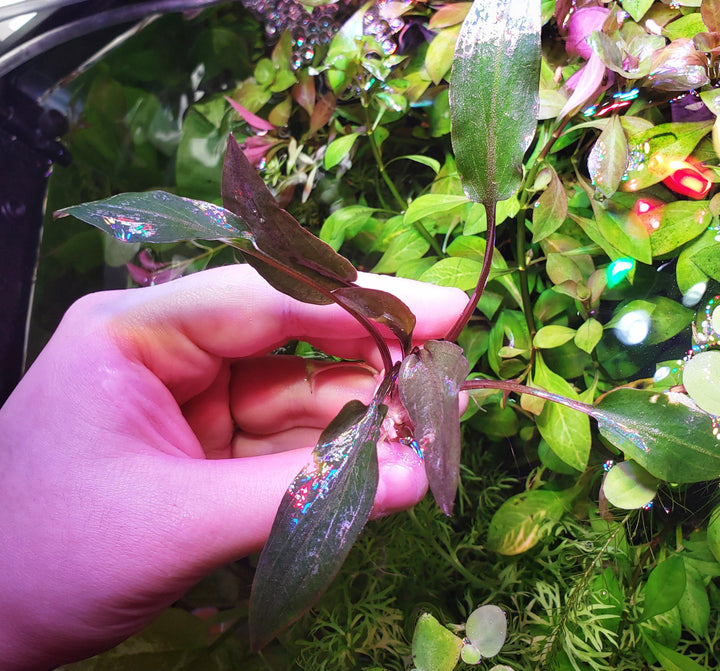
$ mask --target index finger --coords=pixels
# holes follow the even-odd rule
[[[219,358],[239,358],[268,353],[291,340],[304,340],[329,354],[344,358],[361,359],[378,366],[377,348],[362,325],[337,304],[313,305],[298,301],[275,290],[251,266],[240,264],[201,272],[161,285],[123,292],[113,304],[113,328],[121,332],[160,378],[165,380],[164,371],[177,365],[196,350]],[[445,336],[467,302],[467,296],[461,291],[394,277],[361,273],[357,284],[393,293],[406,303],[418,318],[414,338],[418,342]],[[387,332],[388,343],[395,339]]]

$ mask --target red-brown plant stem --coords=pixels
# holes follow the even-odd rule
[[[486,242],[486,247],[483,260],[483,264],[479,278],[469,302],[460,316],[446,336],[445,339],[450,342],[455,342],[472,315],[483,292],[490,272],[495,244],[496,201],[483,202],[486,212],[487,221]]]

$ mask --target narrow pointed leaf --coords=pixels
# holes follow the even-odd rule
[[[539,100],[541,6],[540,0],[475,0],[465,20],[458,38],[450,81],[452,143],[465,190],[470,199],[480,202],[493,202],[510,197],[520,187],[522,158],[534,136]]]
[[[608,393],[591,411],[597,421],[601,434],[652,475],[662,480],[675,483],[689,483],[716,479],[720,473],[720,443],[714,435],[712,417],[699,409],[684,394],[624,388]]]
[[[141,242],[164,243],[195,239],[209,240],[238,239],[238,246],[244,243],[249,247],[252,236],[243,220],[231,212],[211,203],[182,197],[162,191],[125,193],[101,200],[81,204],[62,209],[55,213],[56,218],[71,215],[104,231],[125,242]]]
[[[458,483],[461,449],[458,396],[460,386],[469,374],[469,367],[460,347],[452,343],[444,341],[428,341],[423,348],[405,358],[401,366],[398,382],[400,397],[414,426],[414,436],[423,453],[430,488],[439,506],[447,515],[451,514]]]
[[[274,197],[244,154],[234,138],[229,136],[223,171],[222,187],[223,203],[227,209],[242,217],[255,238],[256,247],[265,254],[330,290],[344,286],[357,279],[357,272],[350,262],[305,229],[287,212],[280,208]],[[267,274],[267,268],[248,259],[272,285],[300,300],[306,300],[307,290],[303,290],[299,295],[287,291],[288,284],[293,285],[288,280],[278,279],[279,270],[275,269]],[[327,303],[331,300],[315,292],[315,299],[309,302]]]
[[[312,605],[332,581],[370,515],[378,483],[378,470],[376,450],[380,427],[387,408],[374,402],[368,407],[358,401],[350,401],[322,434],[313,454],[313,462],[299,473],[282,500],[268,540],[258,562],[250,598],[250,642],[255,651],[261,648]]]
[[[405,351],[409,351],[416,320],[415,316],[410,309],[399,299],[393,295],[383,291],[359,287],[344,287],[333,291],[333,295],[338,301],[364,316],[388,327],[400,341]]]
[[[609,197],[613,195],[619,186],[628,164],[628,143],[619,116],[612,116],[607,125],[598,138],[590,152],[587,163],[589,172],[592,182],[604,196]]]

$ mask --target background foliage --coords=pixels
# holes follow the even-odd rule
[[[624,456],[579,413],[526,395],[508,402],[500,391],[476,391],[463,425],[464,445],[460,501],[449,519],[426,500],[411,511],[369,524],[332,587],[315,608],[259,656],[248,652],[246,613],[253,558],[214,574],[146,631],[111,652],[70,668],[408,669],[414,626],[421,612],[430,612],[444,625],[460,627],[476,605],[500,604],[510,620],[507,644],[491,662],[517,669],[707,669],[719,667],[720,529],[715,480],[677,484],[666,474],[650,473]],[[590,404],[621,385],[680,393],[687,350],[712,353],[716,331],[711,302],[720,280],[718,240],[716,60],[720,34],[720,2],[682,2],[564,3],[542,2],[543,24],[539,125],[525,158],[522,189],[498,205],[498,234],[490,282],[473,320],[460,337],[474,377],[515,380]],[[227,137],[232,130],[284,206],[302,223],[360,267],[472,290],[485,252],[486,212],[464,194],[451,147],[448,84],[454,46],[469,3],[408,3],[382,4],[390,32],[385,40],[363,32],[362,15],[353,16],[333,40],[317,44],[311,59],[297,62],[297,36],[287,32],[269,44],[259,22],[233,3],[188,20],[174,15],[156,22],[72,83],[73,123],[67,138],[74,164],[53,173],[47,211],[125,191],[159,188],[219,203],[221,166]],[[210,265],[234,262],[232,251],[217,243],[127,247],[68,217],[45,227],[33,332],[34,349],[40,347],[71,300],[94,289],[165,281]],[[709,420],[704,435],[689,433],[678,451],[700,444],[718,455]],[[692,398],[701,405],[715,393],[707,384]]]

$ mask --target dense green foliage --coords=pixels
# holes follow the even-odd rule
[[[544,2],[539,125],[526,155],[520,189],[497,206],[497,238],[489,281],[474,318],[460,337],[474,377],[516,381],[634,419],[623,428],[600,420],[600,436],[578,411],[524,393],[515,403],[494,389],[478,389],[466,414],[460,499],[449,520],[426,501],[414,510],[368,526],[330,590],[310,613],[259,656],[250,656],[246,643],[245,564],[224,576],[239,594],[233,609],[220,594],[189,596],[184,606],[223,606],[208,625],[176,608],[140,638],[78,668],[198,668],[407,669],[413,630],[420,613],[430,611],[442,624],[460,626],[479,604],[498,603],[510,619],[507,643],[483,668],[505,663],[513,669],[716,669],[720,635],[720,525],[713,476],[719,451],[710,414],[688,414],[682,371],[686,351],[695,345],[697,361],[712,353],[717,332],[711,300],[720,281],[715,188],[717,173],[715,44],[720,42],[720,3],[625,2],[608,11],[591,3],[566,19],[561,3]],[[482,267],[487,221],[485,207],[467,198],[452,154],[447,77],[466,3],[435,6],[407,5],[403,19],[428,25],[436,34],[404,53],[387,54],[372,36],[360,37],[361,17],[355,16],[310,66],[293,69],[290,34],[264,48],[260,29],[236,8],[208,12],[190,23],[171,17],[156,24],[74,84],[82,109],[67,140],[76,159],[69,170],[54,172],[49,210],[122,191],[157,188],[218,202],[226,138],[232,130],[261,168],[263,177],[296,218],[360,267],[472,290]],[[147,284],[232,259],[225,245],[163,245],[141,253],[65,220],[47,227],[39,297],[40,317],[52,328],[52,292],[65,283],[71,296],[94,288],[104,258],[119,267],[130,260],[132,277]],[[686,386],[702,409],[714,392],[696,370]],[[181,36],[201,36],[179,59],[173,41]],[[646,443],[633,436],[658,427]],[[152,68],[137,64],[150,49]],[[628,383],[639,390],[611,391]],[[230,623],[218,638],[217,622]],[[564,85],[574,74],[574,93]]]

